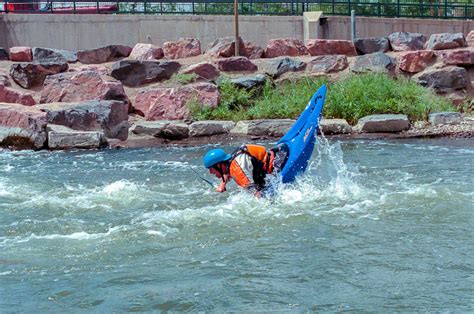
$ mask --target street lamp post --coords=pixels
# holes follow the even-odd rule
[[[235,41],[235,56],[239,56],[239,48],[240,44],[239,35],[238,14],[238,0],[234,0],[234,23]]]

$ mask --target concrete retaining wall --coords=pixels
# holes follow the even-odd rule
[[[166,41],[176,40],[180,37],[192,37],[200,39],[204,48],[217,37],[233,36],[233,16],[145,15],[49,15],[5,14],[0,16],[0,47],[8,48],[14,46],[39,46],[72,50],[89,49],[111,44],[123,44],[132,46],[138,42],[161,45]],[[474,21],[432,20],[407,19],[370,18],[361,17],[357,18],[357,37],[386,36],[395,31],[406,31],[423,33],[427,35],[444,32],[462,32],[467,35],[470,30],[474,29]],[[303,16],[241,16],[239,20],[241,36],[245,39],[265,47],[269,39],[289,37],[303,39]],[[327,23],[323,28],[322,37],[330,39],[350,39],[350,17],[328,17]]]

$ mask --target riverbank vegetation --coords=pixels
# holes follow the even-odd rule
[[[322,84],[327,84],[328,90],[323,115],[327,118],[340,118],[345,119],[351,124],[356,124],[361,117],[373,114],[407,114],[411,121],[427,120],[429,113],[443,111],[458,111],[448,100],[437,95],[430,89],[425,88],[410,80],[402,77],[394,79],[385,74],[377,73],[359,75],[353,75],[332,83],[325,77],[307,77],[285,81],[276,85],[267,82],[263,88],[249,91],[238,88],[228,80],[223,80],[219,86],[221,95],[221,103],[216,109],[203,108],[194,100],[188,103],[193,119],[198,120],[231,120],[236,121],[254,119],[297,118],[302,111],[313,94]]]

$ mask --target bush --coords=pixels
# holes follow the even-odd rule
[[[373,114],[407,114],[412,121],[419,120],[428,120],[428,113],[440,111],[456,111],[449,101],[437,95],[430,89],[425,88],[411,80],[401,77],[392,80],[387,74],[375,73],[359,75],[352,75],[332,84],[326,77],[306,77],[298,79],[285,81],[274,87],[271,83],[267,83],[260,94],[257,94],[238,88],[229,81],[225,81],[220,85],[221,103],[217,109],[203,108],[195,101],[188,103],[193,118],[197,120],[214,119],[239,121],[248,119],[279,118],[297,118],[302,111],[313,94],[323,83],[329,85],[323,115],[327,118],[339,118],[346,119],[350,124],[354,124],[362,117]]]

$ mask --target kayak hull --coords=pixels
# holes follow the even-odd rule
[[[315,146],[317,131],[319,127],[319,121],[324,104],[327,87],[323,84],[313,96],[304,110],[289,131],[279,140],[277,144],[285,143],[289,149],[289,156],[283,168],[280,173],[282,183],[290,183],[294,181],[298,175],[302,174],[306,169]]]

